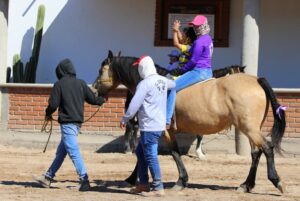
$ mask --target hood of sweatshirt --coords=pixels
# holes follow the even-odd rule
[[[151,57],[149,56],[145,56],[141,57],[138,61],[138,71],[142,79],[144,79],[151,75],[156,74],[157,74],[157,72],[153,61]]]
[[[67,76],[72,76],[76,77],[76,72],[74,67],[70,59],[65,59],[63,60],[57,65],[56,70],[56,75],[58,79],[62,79],[60,78]]]

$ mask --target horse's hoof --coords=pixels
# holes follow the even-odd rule
[[[249,193],[250,191],[250,189],[245,186],[247,185],[240,185],[237,189],[238,192]]]
[[[196,152],[197,157],[201,160],[203,161],[207,161],[207,159],[205,155],[204,154],[203,155],[201,151],[201,153]]]
[[[277,185],[278,190],[283,194],[287,192],[286,189],[286,187],[284,183],[280,181]]]
[[[124,180],[127,184],[128,184],[132,186],[135,186],[136,185],[136,181],[132,180],[130,177]]]
[[[184,186],[178,185],[177,184],[173,186],[172,189],[172,190],[179,191],[183,190],[184,188]]]

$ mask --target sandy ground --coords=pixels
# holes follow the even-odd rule
[[[171,189],[178,177],[176,166],[171,156],[164,155],[160,155],[159,158],[161,165],[164,184],[166,188],[166,196],[163,198],[151,198],[130,194],[129,191],[130,187],[123,181],[130,173],[134,167],[136,160],[135,156],[131,154],[111,153],[94,153],[90,151],[83,151],[84,158],[90,177],[92,189],[88,192],[77,192],[78,184],[77,177],[72,162],[67,158],[56,177],[57,182],[52,184],[52,188],[48,189],[41,188],[32,180],[32,175],[41,175],[48,168],[55,154],[55,150],[50,150],[45,153],[38,149],[19,148],[11,147],[7,145],[0,145],[0,167],[1,171],[0,178],[0,201],[58,200],[62,201],[69,200],[77,201],[82,200],[151,200],[160,200],[169,201],[182,200],[239,201],[255,201],[300,200],[300,162],[299,158],[276,158],[276,166],[279,174],[286,185],[287,193],[282,195],[272,184],[267,178],[265,158],[262,158],[257,175],[256,186],[251,193],[242,193],[235,190],[245,179],[248,173],[250,166],[250,158],[233,155],[223,155],[219,154],[207,155],[208,161],[201,161],[192,156],[183,156],[183,160],[189,174],[189,187],[181,191],[175,191]]]

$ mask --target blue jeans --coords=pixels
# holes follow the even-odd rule
[[[194,69],[187,72],[182,75],[177,79],[176,80],[175,79],[176,87],[168,92],[167,105],[167,117],[166,124],[171,124],[171,119],[174,111],[176,99],[176,93],[181,90],[189,86],[198,82],[203,81],[207,79],[212,78],[212,69],[210,68],[194,68]]]
[[[152,185],[154,189],[154,190],[158,190],[163,189],[163,184],[161,180],[161,173],[158,158],[158,141],[162,134],[162,131],[155,132],[145,131],[141,131],[141,135],[140,138],[139,143],[136,149],[136,153],[138,161],[138,173],[140,184],[145,185],[149,184],[148,168],[149,168],[153,181]]]
[[[61,129],[61,139],[60,143],[57,148],[56,155],[56,156],[50,167],[45,175],[46,176],[50,178],[54,178],[56,173],[61,166],[67,154],[68,154],[74,165],[76,169],[77,174],[79,175],[79,179],[82,180],[88,179],[87,172],[82,158],[80,152],[79,145],[77,139],[77,138],[80,128],[78,125],[73,124],[69,123],[70,124],[62,124],[60,125]]]

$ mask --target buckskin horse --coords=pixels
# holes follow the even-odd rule
[[[233,125],[248,137],[251,147],[251,153],[252,163],[246,180],[240,185],[239,190],[245,192],[249,192],[255,187],[256,172],[262,152],[266,156],[268,178],[279,191],[285,193],[285,186],[278,175],[275,167],[274,154],[274,149],[280,153],[281,149],[281,142],[285,129],[285,112],[282,106],[278,102],[274,92],[265,78],[261,78],[241,73],[207,81],[193,85],[177,93],[176,105],[175,109],[176,115],[177,130],[172,129],[165,131],[164,139],[167,143],[171,151],[172,156],[176,163],[179,175],[179,177],[173,189],[181,189],[187,186],[188,178],[187,172],[180,155],[175,135],[177,132],[193,134],[196,135],[200,133],[204,135],[214,134]],[[141,79],[137,69],[131,66],[138,58],[132,57],[124,57],[114,56],[110,50],[108,56],[103,62],[97,78],[93,86],[97,90],[99,95],[105,95],[120,84],[124,85],[133,92]],[[266,118],[270,103],[273,112],[274,122],[271,132],[271,141],[269,141],[262,135],[261,128]]]
[[[133,152],[135,149],[137,145],[138,122],[138,120],[136,116],[133,118],[127,123],[124,135],[124,149],[125,153]],[[238,73],[245,73],[245,66],[236,65],[232,65],[230,66],[213,70],[213,77],[215,78],[219,78],[224,76],[233,74]],[[206,157],[204,153],[202,148],[202,144],[203,136],[201,135],[197,135],[196,139],[197,139],[195,151],[197,156],[200,160],[206,160]],[[132,98],[133,98],[133,94],[128,89],[127,92],[125,104],[125,112],[128,108],[130,103]],[[160,75],[161,74],[166,74],[162,71],[164,70],[159,70]],[[162,68],[158,68],[158,64],[157,66],[158,70]]]

